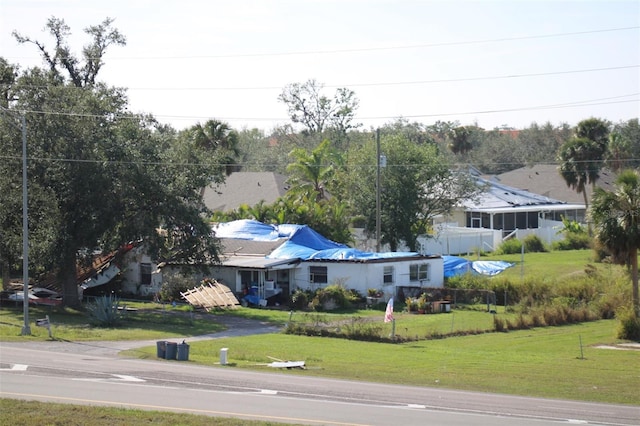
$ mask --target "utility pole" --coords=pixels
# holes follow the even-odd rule
[[[23,302],[24,324],[22,330],[22,335],[31,335],[31,331],[29,323],[29,289],[28,285],[29,281],[28,268],[28,207],[27,184],[27,154],[26,121],[25,114],[23,114],[21,118],[22,124],[22,161],[23,171],[22,175],[23,197]]]
[[[380,190],[381,172],[380,168],[381,166],[380,131],[379,127],[376,131],[376,156],[377,160],[376,179],[376,252],[380,252],[381,248],[381,207]]]

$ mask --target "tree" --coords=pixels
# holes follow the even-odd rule
[[[217,261],[217,244],[207,221],[203,219],[206,209],[201,200],[200,189],[211,180],[211,165],[216,163],[215,154],[191,141],[180,141],[173,129],[160,125],[151,117],[132,114],[127,111],[127,100],[123,90],[110,87],[96,80],[109,34],[118,39],[113,31],[107,32],[108,24],[89,31],[94,49],[85,48],[83,53],[89,62],[79,69],[76,65],[80,63],[67,48],[68,29],[52,17],[50,28],[56,40],[56,54],[49,54],[40,42],[36,44],[50,65],[50,70],[35,68],[22,72],[12,89],[18,98],[11,106],[11,111],[26,111],[29,145],[29,186],[46,188],[57,213],[56,226],[49,228],[52,244],[49,258],[40,260],[42,268],[57,271],[66,304],[75,306],[79,301],[76,273],[79,250],[100,245],[106,250],[113,250],[126,242],[144,239],[155,259],[197,263]],[[3,144],[11,138],[1,138],[3,152],[9,148]]]
[[[331,148],[329,140],[325,140],[309,153],[304,148],[295,148],[289,155],[294,161],[287,166],[287,172],[291,174],[288,181],[292,186],[292,191],[298,193],[302,192],[307,197],[312,196],[319,200],[327,199],[327,195],[325,191],[332,183],[336,170],[336,166],[340,161],[338,154],[334,152]]]
[[[360,102],[353,91],[345,88],[338,88],[332,100],[320,93],[324,86],[312,78],[304,83],[294,83],[286,86],[277,99],[286,105],[292,122],[303,124],[309,133],[322,133],[325,129],[330,128],[344,134],[351,129],[356,128],[360,125],[352,123]]]
[[[640,167],[640,127],[638,119],[636,118],[616,124],[613,130],[609,135],[608,150],[606,158],[606,164],[613,170],[617,172],[627,168]]]
[[[239,170],[237,163],[240,154],[238,133],[234,130],[226,123],[216,120],[209,120],[203,124],[198,123],[186,132],[191,137],[198,148],[207,150],[216,153],[216,156],[224,167],[227,175]]]
[[[387,159],[386,166],[381,169],[381,186],[380,190],[381,206],[381,244],[388,244],[393,252],[404,242],[412,251],[416,249],[418,236],[427,233],[434,217],[440,214],[447,214],[460,201],[471,197],[476,193],[477,189],[466,176],[453,173],[434,144],[418,145],[410,142],[402,135],[385,135],[381,140],[381,150]],[[377,157],[375,144],[367,144],[350,152],[344,184],[345,192],[341,195],[350,201],[352,214],[363,216],[367,235],[375,235],[377,217],[376,200],[376,191]]]
[[[126,38],[116,29],[111,26],[115,19],[107,18],[99,25],[89,27],[84,30],[91,38],[91,42],[82,49],[82,61],[72,53],[67,41],[71,33],[70,28],[63,19],[51,17],[47,22],[45,27],[55,39],[55,46],[52,52],[48,50],[43,42],[21,35],[17,31],[13,31],[14,36],[19,43],[32,43],[39,49],[43,58],[48,65],[51,72],[63,80],[65,71],[75,87],[93,86],[96,82],[96,78],[103,65],[103,57],[108,47],[112,45],[126,46]]]
[[[585,206],[589,206],[586,188],[587,184],[594,184],[598,178],[602,162],[602,155],[601,147],[595,142],[589,139],[583,137],[581,138],[572,138],[562,145],[559,151],[558,160],[560,162],[559,171],[568,186],[577,192],[583,194]]]
[[[615,262],[628,265],[631,274],[633,305],[636,318],[640,317],[640,299],[638,291],[638,251],[640,247],[640,173],[636,170],[629,169],[622,172],[616,180],[616,187],[614,191],[606,191],[600,188],[596,189],[590,211],[591,217],[595,227],[595,236],[611,253]]]
[[[596,143],[601,151],[600,156],[603,157],[607,150],[608,137],[610,124],[606,121],[596,118],[590,118],[580,121],[577,125],[575,131],[575,136],[578,138],[586,138]]]
[[[473,147],[469,137],[471,133],[467,127],[463,126],[461,126],[451,129],[448,135],[449,143],[449,147],[451,151],[455,154],[464,154],[470,151]]]

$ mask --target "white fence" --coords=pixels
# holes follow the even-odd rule
[[[494,230],[482,228],[470,228],[447,225],[437,226],[435,235],[430,237],[426,236],[417,237],[420,245],[419,251],[423,254],[465,255],[480,251],[490,252],[496,249],[506,237],[501,230]],[[539,223],[540,228],[532,229],[515,230],[509,237],[514,237],[520,240],[531,234],[537,235],[545,244],[549,245],[553,242],[562,239],[564,235],[557,233],[563,226],[562,222],[553,221],[541,219]]]

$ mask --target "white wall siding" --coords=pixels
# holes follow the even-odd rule
[[[396,287],[442,287],[444,282],[444,267],[442,258],[415,258],[417,259],[392,262],[307,262],[303,262],[295,270],[291,282],[291,290],[299,289],[308,290],[313,290],[333,284],[341,284],[350,289],[358,291],[361,295],[365,296],[368,289],[373,288],[383,291],[387,299],[396,294]],[[423,281],[410,281],[409,271],[412,264],[425,264],[429,265],[428,279]],[[327,267],[327,283],[310,282],[310,266]],[[393,283],[387,283],[383,282],[385,266],[393,266]]]

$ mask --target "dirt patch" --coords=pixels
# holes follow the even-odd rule
[[[598,345],[594,347],[596,348],[602,349],[621,350],[631,350],[640,351],[640,343],[620,343],[622,344],[608,345]]]

